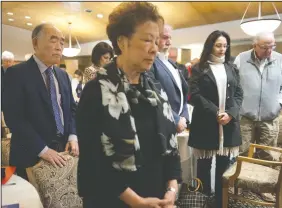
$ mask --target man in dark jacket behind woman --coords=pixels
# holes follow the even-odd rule
[[[216,178],[215,180],[216,208],[222,207],[222,175],[229,165],[230,157],[236,157],[239,153],[239,146],[242,144],[240,132],[239,117],[239,111],[242,103],[243,95],[237,67],[230,62],[230,38],[228,34],[222,31],[215,31],[210,34],[205,42],[203,51],[199,63],[192,67],[192,75],[190,81],[191,98],[190,101],[194,107],[190,129],[189,146],[193,147],[193,153],[197,159],[197,173],[198,177],[203,183],[205,194],[209,195],[211,191],[211,176],[210,171],[211,169],[212,157],[216,156]]]

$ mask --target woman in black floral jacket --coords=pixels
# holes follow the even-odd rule
[[[146,73],[152,66],[158,49],[159,26],[164,24],[155,6],[150,3],[139,2],[121,3],[110,15],[107,30],[108,36],[112,43],[117,56],[112,62],[98,72],[97,78],[87,83],[83,91],[77,111],[77,131],[80,148],[80,155],[78,167],[78,187],[79,193],[83,198],[84,207],[118,208],[133,207],[139,208],[156,207],[173,208],[177,189],[177,180],[181,179],[180,159],[178,150],[175,126],[171,109],[165,92],[161,89],[157,89]]]

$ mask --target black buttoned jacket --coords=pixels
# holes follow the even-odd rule
[[[217,120],[217,116],[219,108],[219,99],[216,81],[212,71],[208,63],[205,63],[203,67],[200,68],[198,63],[192,69],[192,75],[189,81],[191,96],[190,102],[194,107],[190,129],[189,146],[200,149],[211,150],[219,149],[219,124]],[[233,118],[228,124],[223,126],[224,136],[224,147],[231,147],[240,146],[242,142],[240,132],[239,113],[243,98],[243,91],[240,84],[240,79],[238,70],[236,66],[230,62],[224,63],[227,77],[226,92],[226,102],[225,111]]]

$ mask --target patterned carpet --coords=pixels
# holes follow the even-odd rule
[[[251,204],[249,203],[237,200],[236,201],[230,198],[229,201],[229,206],[227,207],[232,208],[275,208],[273,207],[269,207]],[[258,201],[263,201],[260,196],[254,193],[248,191],[244,191],[239,195],[246,197],[244,198],[252,199]]]

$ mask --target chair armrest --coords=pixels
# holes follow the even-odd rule
[[[240,156],[238,156],[237,159],[237,164],[235,173],[231,176],[229,178],[229,183],[234,185],[234,181],[237,179],[241,172],[242,164],[242,162],[246,162],[251,163],[262,165],[269,166],[281,166],[282,168],[282,162],[272,161],[263,160],[259,159],[252,158]]]
[[[254,153],[254,149],[257,148],[267,150],[269,150],[281,153],[282,155],[282,148],[269,146],[262,145],[256,144],[251,143],[249,148],[248,157],[252,158]]]
[[[252,158],[240,156],[237,157],[237,162],[245,162],[257,164],[261,165],[270,166],[282,166],[282,162],[272,161],[265,160]]]

